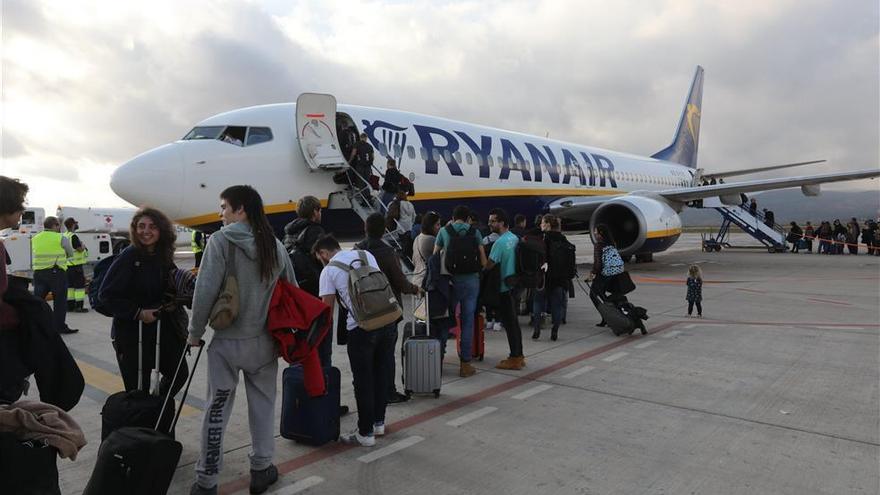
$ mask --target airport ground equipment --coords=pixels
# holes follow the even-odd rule
[[[729,238],[730,225],[736,225],[744,232],[750,235],[766,247],[770,253],[783,252],[788,250],[785,231],[778,224],[767,225],[762,212],[757,212],[754,216],[745,205],[741,205],[735,206],[714,206],[713,208],[722,215],[722,222],[718,232],[713,236],[702,236],[702,245],[703,251],[720,251],[722,247],[730,247]]]

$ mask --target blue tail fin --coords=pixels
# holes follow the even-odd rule
[[[675,162],[691,168],[696,168],[699,137],[704,68],[697,66],[695,75],[672,144],[651,156],[655,158]]]

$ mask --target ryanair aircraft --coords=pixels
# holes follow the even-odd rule
[[[112,176],[111,187],[120,197],[136,205],[149,204],[161,209],[179,224],[207,231],[219,228],[218,195],[227,185],[250,184],[262,194],[267,214],[278,231],[295,217],[297,199],[308,194],[321,198],[324,208],[323,223],[340,237],[351,237],[362,232],[362,221],[353,209],[352,196],[332,178],[349,165],[343,152],[351,135],[365,133],[375,150],[374,169],[384,171],[387,158],[394,158],[401,172],[414,184],[415,195],[410,198],[419,212],[434,210],[447,219],[456,205],[467,204],[484,218],[494,206],[530,217],[549,211],[562,217],[565,229],[583,231],[601,222],[610,226],[623,256],[646,255],[668,249],[682,233],[679,214],[684,207],[707,200],[730,205],[740,205],[744,193],[801,186],[805,195],[816,195],[822,183],[878,177],[880,169],[829,174],[723,183],[724,178],[819,162],[806,162],[707,174],[697,167],[703,80],[703,68],[698,66],[672,143],[649,158],[456,121],[395,110],[336,104],[334,96],[304,93],[293,103],[249,107],[220,114],[202,121],[178,141],[145,152],[119,167]]]

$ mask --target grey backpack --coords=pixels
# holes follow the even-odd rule
[[[360,328],[369,331],[378,329],[398,321],[402,318],[402,311],[385,274],[378,269],[370,265],[365,251],[357,250],[358,259],[353,261],[348,265],[335,261],[329,264],[345,271],[349,274],[348,288],[351,307],[346,309],[350,312]]]

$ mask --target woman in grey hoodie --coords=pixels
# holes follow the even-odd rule
[[[252,439],[250,493],[263,493],[279,476],[272,461],[274,453],[275,403],[277,384],[277,352],[266,325],[270,299],[279,276],[296,285],[294,273],[284,247],[274,236],[273,231],[264,213],[262,199],[252,187],[244,185],[228,187],[221,194],[221,215],[224,225],[220,231],[210,237],[198,275],[189,330],[190,345],[198,345],[206,330],[212,308],[229,274],[237,276],[239,299],[239,313],[231,325],[215,332],[207,351],[208,371],[208,408],[203,419],[201,452],[196,468],[197,479],[190,494],[215,494],[223,455],[223,435],[231,414],[239,373],[243,372],[247,394],[249,427]]]

